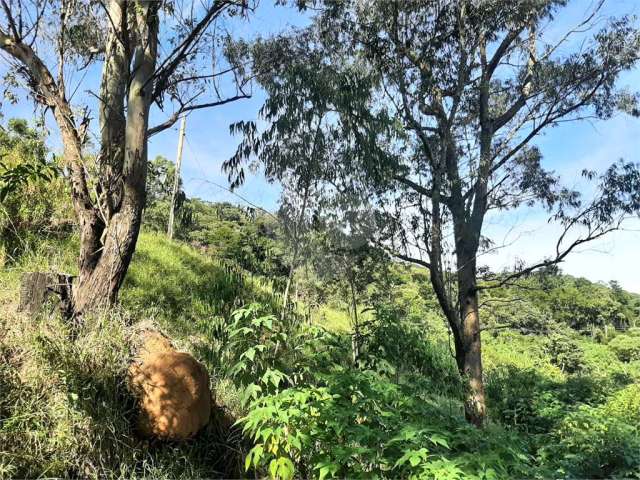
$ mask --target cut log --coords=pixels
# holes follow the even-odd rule
[[[65,317],[69,316],[72,309],[72,301],[71,290],[72,282],[74,277],[70,275],[62,273],[38,272],[28,272],[23,274],[21,280],[20,299],[18,311],[24,312],[34,315],[40,312],[44,305],[50,302],[58,306]]]

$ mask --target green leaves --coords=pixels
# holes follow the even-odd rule
[[[252,464],[257,465],[261,464],[261,460],[264,450],[264,448],[260,445],[259,445],[252,448],[247,455],[245,459],[245,470],[249,470]]]
[[[319,373],[315,380],[324,385],[289,388],[278,393],[259,397],[251,403],[249,413],[240,421],[244,431],[254,439],[256,446],[249,455],[246,465],[267,469],[271,476],[285,478],[289,473],[289,464],[282,459],[288,459],[294,467],[296,477],[311,469],[321,478],[346,476],[462,479],[481,471],[480,467],[471,466],[467,460],[455,460],[452,445],[460,440],[456,431],[461,427],[460,437],[476,431],[465,426],[462,419],[449,416],[418,397],[417,392],[410,385],[397,386],[371,371],[359,372],[336,367],[325,373]]]
[[[7,122],[6,127],[0,124],[0,251],[9,253],[7,258],[0,252],[0,257],[16,260],[25,251],[32,250],[46,237],[66,234],[75,221],[75,217],[68,193],[68,183],[60,167],[60,159],[50,153],[46,146],[46,136],[41,126],[31,127],[27,121],[14,119]]]
[[[263,390],[260,386],[254,383],[250,383],[252,384],[247,385],[242,394],[241,399],[241,403],[244,405],[248,404],[251,401],[256,400]]]
[[[276,318],[272,315],[259,315],[263,308],[260,304],[251,304],[243,308],[235,310],[231,315],[233,322],[227,327],[229,343],[226,347],[228,355],[233,359],[227,373],[239,384],[245,387],[241,402],[246,403],[257,398],[259,394],[269,391],[277,391],[281,384],[288,379],[287,375],[275,367],[279,360],[277,353],[278,347],[289,337],[275,325]]]
[[[286,375],[281,371],[269,368],[265,372],[261,378],[262,383],[266,385],[272,385],[277,389],[280,385],[282,381],[286,378]]]
[[[586,478],[600,476],[623,478],[636,476],[640,460],[640,437],[638,429],[640,422],[640,386],[632,385],[614,395],[609,401],[597,407],[582,405],[564,419],[553,434],[553,443],[542,448],[542,458],[550,458],[550,463],[555,464],[558,471],[567,472],[571,477]]]
[[[324,480],[327,476],[334,477],[338,471],[340,467],[338,464],[331,462],[321,462],[314,466],[314,469],[318,471],[319,476],[319,480]]]
[[[285,457],[279,457],[279,458],[272,460],[269,465],[269,472],[272,479],[277,479],[287,480],[294,477],[295,468],[292,461]]]
[[[428,458],[428,450],[424,447],[417,450],[409,450],[404,453],[395,463],[394,467],[403,466],[408,462],[412,467],[415,467],[424,461]]]
[[[47,149],[44,142],[44,137],[40,131],[29,127],[25,120],[12,119],[8,123],[8,129],[0,128],[0,203],[5,201],[10,194],[16,193],[23,187],[29,183],[42,182],[48,183],[61,173],[57,166],[55,156],[52,161],[47,160]]]
[[[492,421],[483,431],[467,426],[460,414],[459,390],[455,385],[457,374],[446,343],[434,347],[432,338],[402,316],[396,304],[384,304],[375,310],[376,320],[367,325],[361,370],[352,369],[339,350],[326,352],[339,339],[310,328],[289,329],[259,305],[249,305],[234,312],[228,325],[230,351],[234,357],[232,377],[244,388],[241,399],[248,412],[238,423],[254,446],[245,459],[245,468],[273,478],[315,477],[324,479],[345,477],[476,480],[562,476],[561,470],[578,472],[578,465],[591,456],[603,464],[609,462],[611,469],[628,467],[636,462],[633,426],[627,427],[618,419],[637,408],[636,390],[629,390],[620,400],[596,411],[593,407],[575,409],[575,404],[600,401],[604,393],[589,393],[597,381],[587,382],[583,375],[563,373],[551,361],[563,362],[580,347],[588,354],[586,343],[578,337],[560,338],[553,348],[547,344],[558,331],[556,322],[546,328],[547,337],[512,333],[501,342],[499,354],[491,338],[488,350],[492,353],[487,370],[487,392],[493,412]],[[536,441],[541,433],[550,445],[540,451]],[[526,356],[529,368],[520,368],[513,362]],[[553,457],[556,447],[567,453],[561,459]],[[584,372],[591,368],[591,361],[582,359]],[[555,379],[541,376],[541,367]],[[513,427],[507,431],[498,421]],[[348,338],[343,338],[343,347],[348,348]],[[596,387],[604,391],[613,387]]]
[[[0,161],[0,203],[5,201],[8,196],[16,192],[22,187],[31,182],[43,181],[48,182],[52,181],[59,173],[59,169],[54,165],[46,162],[26,163],[19,164],[11,168]]]
[[[620,334],[611,340],[608,345],[616,354],[621,361],[626,362],[630,362],[640,360],[640,336],[629,333],[624,334]]]

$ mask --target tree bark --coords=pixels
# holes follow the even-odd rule
[[[482,346],[480,334],[480,316],[478,302],[478,291],[476,283],[476,248],[469,244],[468,237],[460,242],[457,249],[458,269],[457,281],[458,285],[458,298],[460,314],[459,339],[456,351],[456,361],[460,374],[467,384],[464,409],[467,421],[479,427],[483,426],[486,415],[486,408],[482,370]]]
[[[294,262],[290,265],[283,297],[283,302],[280,319],[284,322],[289,304],[288,300],[290,295],[290,290],[294,273],[295,271]],[[296,252],[297,248],[294,248],[294,257],[298,256]]]
[[[27,272],[22,275],[21,282],[20,299],[18,311],[27,313],[33,316],[37,314],[47,302],[52,295],[58,296],[56,303],[59,307],[63,315],[67,316],[72,307],[70,295],[71,291],[71,287],[73,276],[59,273],[31,272]]]
[[[115,113],[102,111],[103,140],[110,138],[119,142],[118,146],[103,146],[102,153],[115,157],[104,163],[108,172],[102,177],[109,182],[107,194],[117,192],[118,202],[114,204],[112,195],[107,203],[112,210],[99,212],[105,224],[100,240],[99,256],[96,261],[87,261],[87,255],[95,256],[97,252],[88,252],[85,244],[92,239],[81,237],[80,269],[78,279],[73,286],[74,313],[79,314],[106,305],[110,305],[116,302],[119,289],[124,279],[136,245],[146,196],[147,138],[148,121],[153,85],[151,81],[155,68],[157,44],[157,5],[149,1],[135,4],[135,49],[133,55],[132,74],[115,68],[117,63],[107,62],[103,73],[103,89],[114,102]],[[123,99],[122,83],[125,79],[128,83],[126,118],[122,118],[119,102]],[[114,24],[111,35],[119,40],[110,39],[108,43],[122,40],[125,33]],[[124,8],[124,2],[114,0],[111,5],[113,9]],[[113,49],[121,56],[126,49]],[[116,189],[112,185],[115,180],[121,185]]]
[[[430,279],[440,305],[450,326],[454,341],[456,363],[461,377],[466,384],[465,401],[464,407],[466,420],[475,426],[483,427],[486,416],[486,411],[481,352],[481,335],[476,270],[476,257],[479,241],[479,229],[472,229],[463,218],[459,218],[454,223],[456,243],[458,305],[457,309],[450,300],[450,293],[446,290],[444,274],[441,263],[442,256],[440,238],[439,205],[436,201],[434,211],[439,214],[432,217],[432,243],[430,271]]]
[[[360,358],[360,328],[358,316],[357,305],[357,301],[354,284],[353,280],[350,280],[351,301],[352,305],[353,319],[353,326],[354,330],[352,336],[352,359],[355,366]]]
[[[460,334],[459,344],[456,349],[456,360],[459,372],[467,384],[467,390],[465,394],[465,418],[472,424],[479,427],[483,426],[486,414],[481,348],[480,319],[479,314],[478,295],[476,287],[475,266],[475,260],[472,260],[473,266],[464,267],[459,270],[458,277],[460,312]]]
[[[99,261],[92,267],[81,268],[78,278],[73,284],[73,313],[77,315],[101,307],[114,304],[117,300],[117,295],[126,273],[135,249],[141,222],[142,205],[137,204],[125,205],[113,218],[105,232],[106,238]],[[80,265],[86,264],[81,256]]]

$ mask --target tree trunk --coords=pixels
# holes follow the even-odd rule
[[[465,396],[465,417],[471,424],[480,427],[484,424],[486,411],[482,370],[480,327],[478,297],[476,281],[476,256],[479,243],[481,222],[475,224],[475,228],[469,228],[464,211],[462,198],[457,194],[457,208],[453,208],[457,269],[458,305],[452,301],[452,294],[446,286],[447,278],[442,265],[443,256],[440,206],[438,194],[432,198],[430,267],[430,281],[443,312],[453,334],[457,367],[462,378],[467,384]],[[434,179],[434,191],[439,192],[439,181],[437,175]]]
[[[81,314],[94,308],[115,302],[136,245],[145,197],[149,108],[153,99],[153,81],[157,54],[158,14],[160,3],[149,0],[110,0],[107,7],[110,21],[100,88],[100,150],[96,162],[100,173],[93,184],[87,181],[87,171],[83,156],[83,150],[86,134],[86,124],[76,122],[74,112],[66,96],[63,73],[64,53],[61,48],[59,64],[59,85],[49,70],[33,49],[15,34],[11,37],[0,30],[0,49],[22,64],[37,101],[50,108],[59,127],[63,145],[65,166],[68,168],[73,206],[78,220],[80,237],[79,274],[71,286],[70,316]]]
[[[352,304],[353,320],[353,326],[354,330],[352,336],[352,359],[355,366],[357,363],[360,358],[360,332],[358,315],[357,308],[357,301],[355,291],[355,287],[352,280],[350,281],[351,299]]]
[[[288,306],[288,301],[290,294],[290,290],[293,277],[294,273],[294,266],[293,261],[290,266],[289,271],[287,278],[285,290],[283,296],[283,304],[281,314],[281,322],[285,319]]]
[[[294,244],[294,249],[290,266],[283,298],[283,305],[281,313],[281,321],[284,321],[287,311],[290,293],[290,289],[297,266],[300,243],[300,232],[306,211],[310,188],[310,180],[305,185],[303,196],[303,202],[298,216],[293,227],[292,236],[292,240]]]
[[[103,153],[118,157],[103,159],[102,180],[108,180],[109,191],[104,195],[112,200],[103,203],[103,208],[94,208],[91,220],[97,224],[103,221],[104,227],[99,238],[94,235],[85,234],[85,229],[81,229],[81,243],[79,276],[73,287],[73,306],[75,315],[106,305],[115,303],[136,246],[146,194],[147,146],[148,119],[153,84],[151,80],[155,69],[157,42],[157,6],[150,2],[140,2],[135,9],[135,27],[137,42],[133,55],[132,73],[120,71],[107,61],[103,72],[102,87],[114,104],[114,109],[123,113],[113,118],[103,112],[101,116],[101,127],[111,133],[114,142],[118,142],[118,146],[103,147]],[[121,104],[123,92],[121,85],[125,80],[128,85],[126,119]],[[123,7],[124,2],[116,0],[111,4],[116,10]],[[114,165],[117,172],[116,179],[110,178]],[[118,36],[118,31],[112,31],[111,36]],[[119,184],[117,188],[112,185],[115,180]],[[103,131],[103,142],[107,140]],[[111,197],[107,193],[116,194]]]
[[[72,308],[71,300],[69,295],[71,291],[72,276],[68,274],[36,272],[27,272],[22,275],[21,281],[20,302],[18,307],[18,311],[25,312],[33,316],[37,314],[43,307],[51,296],[56,295],[56,303],[64,316],[68,316]]]
[[[73,283],[73,310],[75,314],[80,314],[86,311],[113,304],[117,301],[117,295],[125,276],[133,254],[137,240],[141,222],[142,204],[125,205],[122,210],[112,217],[111,222],[105,230],[106,237],[99,260],[95,265],[87,264],[81,256],[80,261],[81,268],[78,277]],[[80,251],[87,251],[82,247]]]
[[[481,338],[478,296],[476,285],[475,255],[458,255],[458,281],[460,313],[459,338],[456,344],[456,360],[459,372],[467,384],[467,390],[465,400],[465,418],[472,424],[479,427],[483,426],[485,420],[486,410],[481,353]]]

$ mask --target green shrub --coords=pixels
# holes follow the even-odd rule
[[[217,331],[210,331],[210,338],[218,347],[212,364],[216,365],[215,371],[218,376],[231,379],[239,389],[243,389],[242,400],[244,404],[262,395],[273,394],[289,387],[310,382],[319,371],[339,358],[346,359],[348,354],[346,345],[340,343],[335,336],[318,327],[306,325],[296,322],[283,321],[278,317],[269,313],[265,307],[256,302],[234,311],[229,322]]]
[[[583,405],[563,420],[552,436],[556,439],[540,452],[543,460],[556,465],[557,474],[574,478],[638,478],[640,474],[640,385],[635,384],[619,392],[603,405],[595,407]]]
[[[640,337],[640,327],[630,327],[626,332],[627,335],[629,336],[636,337]]]
[[[424,337],[413,335],[402,322],[379,322],[368,331],[363,353],[363,368],[371,367],[376,370],[362,370],[340,366],[350,364],[348,335],[334,335],[306,326],[288,326],[256,304],[234,312],[225,332],[221,360],[230,369],[224,374],[234,379],[244,390],[243,398],[249,402],[246,415],[241,421],[244,430],[255,443],[244,464],[274,478],[344,476],[435,478],[497,478],[530,472],[529,456],[526,448],[518,438],[496,428],[489,439],[464,421],[459,394],[452,386],[458,384],[455,366],[445,350],[433,348]],[[448,374],[456,376],[454,381],[448,383]]]
[[[504,365],[496,368],[487,373],[485,386],[489,410],[491,418],[524,431],[532,433],[543,433],[548,431],[563,414],[566,407],[558,397],[558,383],[542,375],[539,370],[532,368],[519,368],[513,365]]]
[[[564,377],[558,367],[551,363],[546,348],[546,341],[544,337],[533,335],[525,335],[515,332],[502,332],[495,338],[485,335],[483,349],[483,360],[484,370],[488,373],[495,368],[509,365],[522,369],[533,368],[546,378],[560,380]]]
[[[39,242],[49,237],[57,237],[69,233],[74,220],[66,180],[59,173],[58,159],[49,155],[42,132],[30,127],[26,121],[13,119],[8,122],[7,128],[0,128],[0,265],[15,263],[21,255],[36,248]]]
[[[616,354],[621,361],[626,362],[630,362],[636,360],[640,360],[640,336],[634,335],[632,332],[627,334],[623,334],[617,335],[614,339],[610,341],[608,345]]]
[[[462,386],[456,364],[447,344],[439,339],[427,336],[424,326],[403,319],[396,310],[386,305],[376,307],[375,319],[367,323],[363,336],[362,355],[363,363],[366,367],[384,374],[398,381],[403,377],[411,377],[404,381],[420,382],[425,390],[449,395],[455,398],[461,398]]]
[[[546,350],[550,358],[550,362],[558,367],[562,372],[570,374],[580,371],[584,367],[583,352],[577,341],[571,338],[568,332],[561,330],[556,330],[548,336],[546,344]]]
[[[228,367],[220,373],[230,378],[241,387],[245,388],[244,404],[263,392],[275,392],[292,380],[284,371],[294,363],[296,355],[300,350],[293,345],[295,341],[274,315],[265,314],[263,307],[258,304],[251,304],[232,313],[232,320],[226,331],[227,333],[219,363],[223,367]]]
[[[266,470],[273,478],[312,477],[422,478],[429,479],[505,478],[530,474],[529,458],[521,444],[505,434],[491,436],[496,442],[486,441],[486,435],[465,423],[457,407],[448,411],[439,404],[421,396],[412,385],[393,383],[374,372],[347,370],[336,366],[326,374],[320,375],[321,385],[288,389],[274,395],[260,397],[252,403],[249,413],[242,421],[243,427],[256,443],[246,459],[246,466]]]

